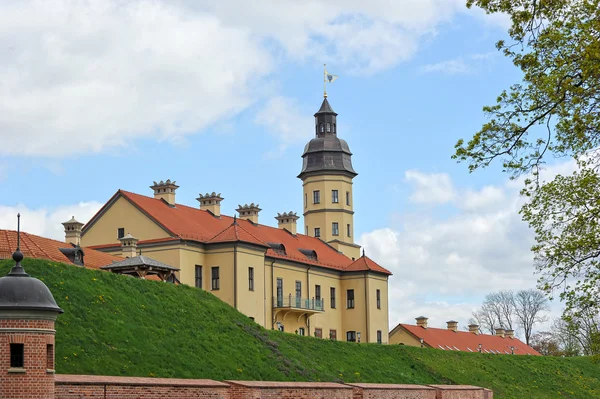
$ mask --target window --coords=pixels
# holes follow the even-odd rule
[[[212,267],[211,271],[212,275],[212,290],[219,290],[219,267]]]
[[[317,338],[322,338],[322,329],[320,328],[315,328],[314,335]]]
[[[382,344],[382,332],[381,330],[377,330],[377,342],[378,344]]]
[[[333,123],[333,132],[337,131],[336,130],[336,125],[337,124]]]
[[[316,237],[320,237],[320,228],[315,228],[314,231],[314,236]]]
[[[313,190],[313,203],[315,204],[319,204],[320,202],[320,192],[319,190],[315,190],[314,192]]]
[[[52,344],[47,344],[47,359],[46,368],[49,370],[54,370],[54,348]]]
[[[331,125],[332,124],[328,123],[326,125],[327,132],[330,132],[331,130]]]
[[[24,344],[20,343],[10,343],[10,368],[24,368]]]
[[[322,124],[320,124],[320,131],[323,132],[324,132],[324,125]]]
[[[347,342],[356,342],[356,331],[348,331],[347,334]]]
[[[296,281],[295,284],[295,293],[297,298],[301,298],[302,294],[301,289],[302,284],[301,281]]]
[[[315,285],[315,299],[318,301],[322,300],[321,299],[321,286],[319,285]]]
[[[381,309],[381,293],[380,289],[377,289],[376,292],[376,297],[377,309]]]
[[[300,327],[299,329],[298,327],[298,335],[304,336],[305,334],[305,329],[304,327]]]
[[[339,203],[339,201],[338,190],[332,190],[332,203]]]
[[[347,289],[347,308],[350,309],[354,308],[355,303],[354,298],[354,291],[353,289],[349,289],[348,291]]]
[[[307,199],[307,195],[305,192],[304,205],[306,209],[307,207],[307,201],[308,203]]]
[[[334,309],[336,308],[336,291],[335,287],[331,287],[330,290],[330,300],[331,308]]]
[[[349,207],[350,203],[350,193],[348,190],[346,193],[346,203]]]
[[[196,265],[195,268],[195,287],[198,288],[202,289],[202,266],[198,265]]]
[[[309,228],[307,225],[305,228],[305,234],[308,235],[309,233]]]
[[[276,289],[277,299],[277,307],[282,307],[283,305],[283,279],[281,278],[277,278],[277,285]]]
[[[337,222],[333,222],[332,225],[332,235],[335,236],[339,236],[339,224]]]
[[[120,239],[124,237],[125,235],[125,229],[123,228],[118,228],[118,239]]]
[[[347,224],[347,237],[351,237],[351,225],[349,224]]]
[[[330,330],[329,334],[330,340],[335,340],[333,341],[337,340],[337,331],[335,330]]]
[[[254,291],[254,269],[253,267],[249,267],[248,270],[249,288],[250,291]]]

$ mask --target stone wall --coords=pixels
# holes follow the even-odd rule
[[[211,380],[171,379],[128,377],[66,375],[57,375],[55,387],[56,399],[129,399],[133,398],[156,399],[195,399],[199,398],[222,399],[340,399],[493,399],[492,391],[479,387],[463,386],[431,385],[427,386],[390,384],[344,384],[321,382],[274,382],[252,381],[231,381],[219,382]]]

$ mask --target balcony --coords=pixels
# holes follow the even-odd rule
[[[286,297],[277,297],[273,298],[273,319],[276,320],[276,316],[281,313],[282,317],[283,321],[288,314],[293,314],[298,316],[298,322],[302,316],[308,317],[316,313],[322,313],[324,310],[324,301],[312,298],[312,299],[297,297],[290,295]]]

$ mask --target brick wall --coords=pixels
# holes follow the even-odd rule
[[[7,399],[54,399],[54,380],[53,361],[48,365],[48,355],[47,345],[54,345],[54,322],[50,320],[12,319],[1,319],[0,324],[0,398]],[[23,368],[11,368],[11,361],[10,344],[24,344]]]
[[[63,375],[57,375],[55,389],[56,399],[91,399],[95,398],[126,399],[136,398],[153,399],[195,399],[199,398],[222,399],[230,399],[229,385],[220,382],[209,380],[175,379],[99,376]]]
[[[231,385],[231,399],[277,399],[275,398],[290,399],[294,398],[303,399],[354,399],[354,392],[353,388],[347,385],[332,383],[289,382],[273,382],[251,381],[225,381]]]
[[[165,379],[155,378],[65,375],[64,375],[56,375],[56,399],[169,399],[200,398],[225,399],[333,399],[493,399],[492,391],[478,387],[434,385],[429,386],[388,384],[345,384],[314,382],[275,382],[253,381],[226,381],[225,383],[209,380]]]

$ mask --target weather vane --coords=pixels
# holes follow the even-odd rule
[[[329,73],[326,69],[326,64],[324,64],[324,95],[325,99],[327,97],[327,93],[326,84],[329,83],[333,83],[338,77],[338,75],[334,75]]]

